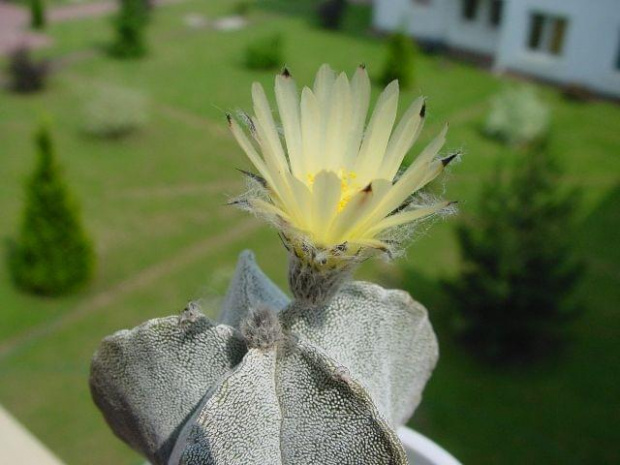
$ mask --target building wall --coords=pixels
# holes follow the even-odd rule
[[[376,28],[383,31],[390,31],[403,30],[419,39],[434,42],[444,42],[447,28],[446,8],[452,0],[429,0],[428,4],[411,0],[374,0],[373,23]]]
[[[620,45],[620,0],[508,0],[505,11],[505,19],[495,65],[498,70],[514,70],[565,84],[579,84],[600,92],[620,97],[620,70],[616,66]],[[527,46],[532,12],[537,12],[565,17],[568,25],[565,34],[562,53],[558,56],[530,50]]]
[[[466,50],[472,52],[489,55],[494,55],[498,46],[501,29],[503,25],[497,26],[493,26],[490,21],[491,0],[479,0],[479,6],[477,10],[475,18],[472,20],[465,19],[463,16],[461,0],[449,0],[446,10],[447,16],[446,44],[452,47]]]
[[[480,5],[475,19],[470,21],[462,18],[462,0],[375,0],[373,23],[377,29],[385,31],[403,30],[415,37],[422,40],[439,43],[477,53],[486,54],[494,54],[498,43],[499,29],[489,24],[490,0],[480,0]]]
[[[497,29],[491,25],[489,19],[490,0],[480,0],[480,7],[475,20],[470,22],[462,17],[462,0],[375,0],[374,15],[374,26],[385,31],[404,30],[416,38],[445,44],[452,47],[495,56],[495,67],[499,70],[513,70],[564,84],[582,85],[603,93],[620,97],[620,71],[617,66],[620,53],[620,0],[505,0],[501,26]],[[568,25],[565,34],[562,53],[558,56],[528,49],[532,12],[566,18]]]

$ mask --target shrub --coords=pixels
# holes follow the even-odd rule
[[[521,146],[534,144],[542,141],[547,137],[550,124],[550,111],[547,105],[540,99],[535,90],[529,86],[522,86],[518,87],[507,87],[493,99],[490,113],[487,118],[485,129],[486,134],[511,145]]]
[[[317,11],[319,23],[323,28],[334,30],[340,29],[342,25],[346,13],[347,7],[346,0],[326,0],[319,5]]]
[[[148,119],[148,101],[142,93],[128,89],[109,87],[104,87],[97,91],[92,99],[86,103],[84,110],[84,120],[85,130],[90,134],[100,137],[114,138],[126,135],[144,126]]]
[[[414,84],[415,58],[417,52],[414,40],[403,33],[395,33],[389,37],[387,46],[388,50],[387,57],[380,80],[383,85],[387,85],[394,80],[398,80],[401,88],[409,88]]]
[[[146,40],[145,35],[148,22],[149,7],[145,0],[121,0],[119,12],[114,21],[114,25],[116,32],[116,38],[110,50],[112,55],[119,58],[138,58],[144,56],[147,51]]]
[[[573,255],[570,235],[577,192],[561,193],[558,189],[559,171],[545,150],[535,149],[526,152],[511,180],[502,180],[502,173],[498,170],[494,179],[484,187],[480,203],[480,211],[475,223],[461,225],[458,230],[458,239],[463,259],[462,274],[444,285],[452,298],[460,337],[475,353],[488,360],[505,363],[526,361],[555,347],[561,342],[561,326],[577,311],[570,295],[577,285],[581,272],[581,264]]]
[[[232,13],[239,16],[247,16],[250,12],[254,5],[254,2],[250,0],[240,0],[234,4],[232,9]]]
[[[46,21],[45,14],[45,9],[44,0],[30,0],[31,26],[34,29],[44,29]]]
[[[34,136],[38,152],[38,164],[33,174],[26,183],[26,202],[19,236],[11,251],[9,264],[12,277],[17,286],[27,291],[43,295],[58,295],[68,293],[86,283],[92,275],[94,266],[94,255],[92,246],[82,227],[77,206],[62,178],[55,156],[49,131],[46,126],[42,126]]]
[[[245,64],[248,69],[269,70],[282,66],[284,62],[283,53],[283,43],[281,35],[278,34],[266,37],[255,41],[248,46],[245,53]]]
[[[13,91],[21,93],[29,93],[41,90],[45,87],[47,78],[49,71],[49,65],[47,61],[37,61],[33,60],[28,49],[24,47],[20,47],[10,55],[8,72],[10,79],[9,86]]]

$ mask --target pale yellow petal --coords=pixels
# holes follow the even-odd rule
[[[375,249],[382,252],[388,252],[390,249],[389,245],[382,241],[377,239],[369,238],[358,238],[360,239],[355,239],[348,242],[351,246],[365,248]]]
[[[254,105],[254,110],[256,118],[256,123],[261,129],[259,133],[262,145],[269,147],[269,152],[273,157],[273,161],[280,171],[289,170],[288,162],[287,162],[269,104],[263,88],[260,84],[255,82],[252,86],[252,94]],[[263,156],[267,157],[266,152]]]
[[[335,82],[332,93],[332,99],[331,106],[327,123],[323,167],[328,170],[332,170],[336,172],[343,168],[343,164],[344,152],[346,148],[347,135],[350,129],[351,107],[351,95],[348,78],[345,73],[341,73]]]
[[[283,127],[287,150],[292,172],[297,176],[301,176],[303,159],[301,130],[300,121],[300,113],[298,93],[295,82],[289,73],[277,75],[275,83],[275,91],[281,122]]]
[[[389,216],[381,221],[373,227],[369,228],[367,232],[368,236],[373,237],[387,229],[391,228],[416,221],[434,214],[444,209],[449,206],[451,202],[444,201],[430,206],[417,208],[412,210],[409,210]]]
[[[315,80],[313,89],[321,108],[321,111],[325,113],[324,118],[326,117],[330,103],[332,88],[336,78],[336,74],[329,65],[323,64],[317,73]]]
[[[311,232],[312,195],[312,194],[307,185],[293,176],[289,179],[292,193],[292,206],[288,208],[290,215],[294,220],[297,228],[308,233]]]
[[[334,172],[328,171],[321,171],[316,175],[312,191],[313,202],[312,215],[312,228],[316,240],[322,245],[326,246],[333,245],[328,243],[329,237],[328,232],[333,219],[336,213],[341,196],[341,180]]]
[[[259,172],[262,177],[267,181],[268,185],[272,188],[274,187],[274,183],[272,174],[267,167],[264,161],[257,152],[251,142],[235,120],[229,117],[229,126],[232,133],[240,146],[244,151],[252,163]]]
[[[399,122],[388,144],[383,162],[380,168],[381,177],[388,179],[393,179],[397,172],[405,156],[415,142],[422,128],[424,119],[422,109],[424,108],[425,102],[423,97],[419,97],[410,106]]]
[[[345,151],[345,157],[343,163],[345,168],[350,171],[354,169],[355,161],[360,149],[363,134],[370,100],[371,90],[371,85],[369,77],[365,67],[359,66],[351,82],[352,109],[351,112],[351,128]]]
[[[374,210],[389,191],[391,187],[391,182],[387,180],[379,179],[373,181],[369,187],[361,190],[354,195],[337,216],[330,229],[330,235],[331,241],[335,244],[350,240],[353,237],[362,237],[365,231],[359,227],[368,213]]]
[[[261,199],[253,198],[248,201],[249,205],[258,213],[273,217],[280,218],[290,223],[290,218],[283,210],[272,204]]]
[[[305,87],[302,91],[301,104],[301,125],[303,149],[303,166],[305,174],[314,174],[321,169],[318,163],[318,158],[320,154],[322,143],[320,140],[321,136],[321,114],[318,102],[315,95],[309,88]]]
[[[447,130],[447,124],[437,137],[431,141],[414,162],[388,192],[379,206],[368,215],[363,224],[363,227],[368,228],[372,226],[401,205],[403,201],[415,192],[423,188],[430,180],[430,173],[435,172],[435,165],[431,166],[431,163],[445,142],[445,138]]]
[[[386,88],[380,96],[375,107],[373,114],[368,125],[356,164],[356,173],[361,179],[368,180],[375,178],[383,158],[393,126],[396,117],[398,102],[399,89],[397,81],[393,81]]]

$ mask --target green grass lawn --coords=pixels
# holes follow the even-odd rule
[[[224,205],[228,196],[238,194],[244,186],[235,168],[250,166],[226,129],[224,112],[251,108],[250,85],[256,80],[272,88],[273,72],[248,72],[242,65],[245,45],[256,39],[279,31],[285,39],[286,62],[299,82],[308,84],[322,62],[351,72],[358,63],[366,63],[372,75],[379,75],[384,55],[383,40],[360,33],[359,24],[364,11],[350,18],[343,34],[318,30],[292,7],[279,14],[273,0],[251,14],[248,29],[226,32],[186,27],[185,15],[197,12],[211,18],[230,12],[231,2],[190,0],[158,9],[150,31],[151,55],[141,62],[115,62],[100,52],[111,34],[109,17],[51,25],[54,47],[41,53],[62,63],[44,94],[26,97],[0,92],[0,212],[0,234],[4,239],[15,235],[23,199],[22,181],[34,164],[31,135],[41,114],[52,114],[58,152],[67,178],[82,203],[85,222],[96,243],[99,260],[96,280],[80,294],[60,299],[40,299],[16,292],[3,266],[0,271],[0,401],[70,465],[139,464],[142,460],[113,436],[89,398],[87,383],[89,360],[100,339],[115,330],[130,327],[146,319],[178,312],[188,300],[199,299],[213,316],[241,249],[253,247],[262,266],[279,284],[285,281],[285,254],[275,234],[254,219]],[[553,110],[552,149],[566,170],[565,183],[584,187],[578,248],[588,261],[588,277],[579,291],[587,305],[583,316],[569,328],[572,342],[562,356],[535,367],[499,372],[474,363],[449,337],[446,304],[436,283],[438,277],[454,274],[459,262],[452,221],[441,222],[409,249],[408,262],[420,279],[408,284],[414,296],[429,306],[441,342],[442,358],[412,425],[447,447],[467,464],[618,464],[617,365],[618,310],[620,273],[617,206],[620,194],[620,107],[602,102],[584,104],[565,102],[553,88],[540,88]],[[429,98],[428,120],[422,140],[427,141],[448,120],[451,124],[447,149],[464,149],[465,159],[448,175],[447,197],[461,200],[463,214],[473,212],[480,185],[501,157],[518,163],[518,155],[479,135],[490,98],[505,82],[474,67],[439,57],[420,57],[416,88],[402,93],[403,103],[422,93]],[[111,83],[146,91],[151,101],[151,121],[144,130],[120,141],[101,141],[83,135],[80,108],[98,86]],[[359,276],[379,276],[387,283],[399,282],[399,265],[376,262],[365,265]]]

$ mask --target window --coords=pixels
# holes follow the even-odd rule
[[[489,14],[489,22],[492,26],[496,27],[501,24],[503,8],[503,0],[491,0]]]
[[[528,47],[532,50],[543,52],[554,55],[561,55],[564,41],[568,24],[567,20],[564,18],[536,13],[531,15],[529,36],[528,41]]]
[[[479,0],[462,0],[462,17],[466,20],[471,21],[475,20],[477,13],[479,5]]]

